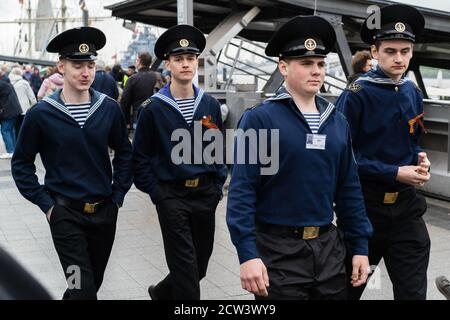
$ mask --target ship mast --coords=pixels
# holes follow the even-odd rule
[[[32,38],[31,33],[32,28],[31,23],[28,23],[28,35],[27,39],[28,43],[28,50],[27,55],[31,57],[32,55]],[[32,17],[31,2],[31,0],[28,0],[28,8],[27,10],[28,14],[28,18],[31,22]]]

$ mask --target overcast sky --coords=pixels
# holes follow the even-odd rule
[[[92,25],[100,29],[105,32],[107,39],[106,47],[100,51],[100,57],[108,63],[112,62],[111,57],[117,52],[119,56],[121,51],[125,51],[131,40],[132,32],[122,27],[123,20],[111,18],[101,21],[94,21]],[[0,54],[7,55],[13,55],[15,46],[17,42],[20,27],[17,23],[13,24],[0,23]],[[12,21],[21,17],[25,18],[26,12],[22,10],[18,0],[0,0],[0,22],[5,21]],[[90,16],[95,16],[100,17],[111,16],[111,11],[102,8],[109,4],[121,2],[123,0],[108,0],[104,1],[90,0],[85,0]],[[413,5],[425,7],[450,12],[450,1],[446,0],[402,0],[397,2],[407,3]],[[81,17],[81,11],[78,5],[78,0],[66,0],[66,5],[68,8],[68,16],[73,17]],[[68,27],[73,27],[81,25],[81,21],[68,24]],[[31,0],[32,8],[36,9],[38,0]],[[56,7],[60,7],[61,0],[52,1]],[[26,51],[28,45],[22,44],[23,51]],[[24,24],[23,32],[27,33],[28,28]],[[155,29],[156,35],[163,31],[160,29]],[[27,4],[28,0],[23,0]]]

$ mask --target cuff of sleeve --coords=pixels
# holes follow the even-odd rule
[[[113,193],[112,197],[111,197],[113,202],[118,205],[121,206],[123,205],[124,197],[126,196],[121,192],[117,191]]]
[[[395,183],[397,178],[399,167],[397,166],[389,166],[389,168],[387,172],[387,175],[389,182],[394,183]]]
[[[240,245],[237,249],[240,264],[252,259],[259,258],[259,256],[256,248],[256,244],[253,240],[248,242]]]
[[[349,243],[352,256],[356,255],[360,255],[367,256],[368,254],[368,238],[356,238],[349,241]]]
[[[39,203],[39,207],[44,214],[47,214],[48,210],[55,205],[55,202],[49,197],[46,201],[40,204]]]
[[[157,204],[162,198],[163,196],[161,192],[159,183],[155,183],[151,188],[148,193],[150,197],[153,204]]]

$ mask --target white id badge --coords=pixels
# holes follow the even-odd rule
[[[312,149],[321,150],[325,150],[326,140],[326,135],[320,134],[307,134],[306,139],[306,149]]]

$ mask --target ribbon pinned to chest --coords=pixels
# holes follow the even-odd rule
[[[202,125],[209,129],[218,129],[218,127],[214,122],[213,124],[211,115],[206,116],[208,117],[204,116],[203,117],[201,120]]]
[[[424,113],[421,113],[412,119],[408,121],[408,123],[410,127],[409,132],[410,134],[414,134],[414,126],[416,122],[417,122],[425,133],[427,133],[427,131],[424,125],[423,119],[424,117]]]

